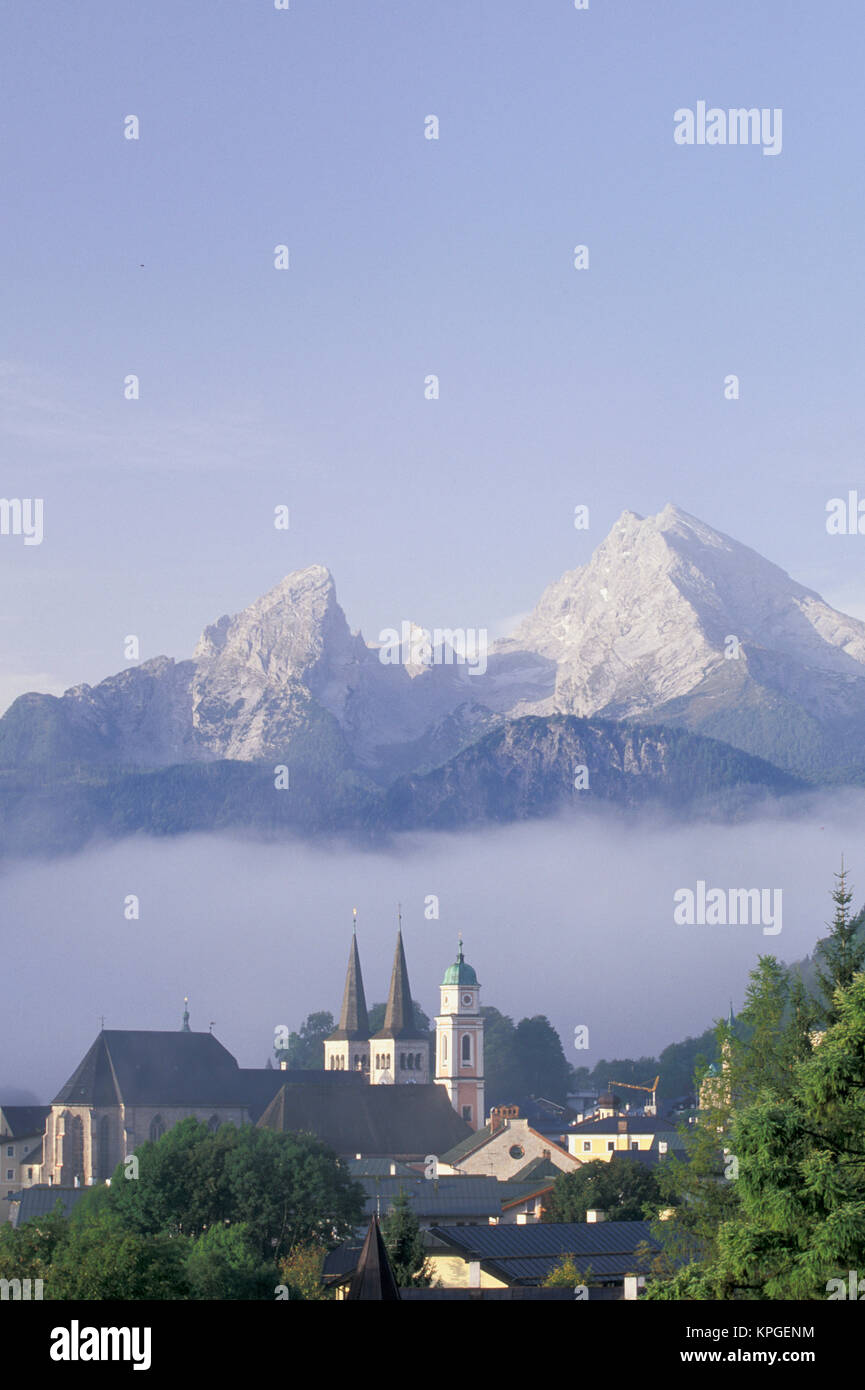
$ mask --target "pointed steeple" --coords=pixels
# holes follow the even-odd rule
[[[400,1301],[401,1297],[395,1280],[376,1216],[372,1215],[370,1220],[364,1244],[346,1296],[346,1301]]]
[[[188,1000],[188,996],[184,998],[184,1008],[182,1028],[181,1031],[190,1032],[189,1021]]]
[[[398,933],[390,986],[383,1027],[375,1036],[381,1038],[400,1038],[415,1039],[420,1036],[415,1018],[400,925]]]
[[[343,1000],[338,1027],[329,1036],[329,1040],[369,1040],[369,1023],[356,936],[356,909],[355,909],[352,941],[349,956]]]

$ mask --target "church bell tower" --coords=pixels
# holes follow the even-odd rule
[[[477,1131],[485,1123],[483,1033],[484,1020],[480,1013],[479,984],[475,971],[465,961],[460,937],[457,961],[446,970],[440,989],[441,999],[440,1015],[436,1017],[436,1083],[444,1086],[455,1111]]]

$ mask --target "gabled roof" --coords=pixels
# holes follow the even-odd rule
[[[416,1023],[410,988],[401,931],[397,935],[397,941],[385,1017],[383,1026],[373,1037],[381,1039],[398,1039],[415,1040],[424,1038]]]
[[[350,1040],[368,1041],[370,1034],[368,1015],[356,936],[353,935],[351,945],[341,1012],[338,1026],[328,1037],[327,1041]]]
[[[510,1130],[510,1126],[506,1123],[494,1132],[489,1124],[474,1133],[466,1140],[440,1156],[443,1162],[455,1167],[476,1151],[495,1139],[508,1134],[509,1129],[512,1135],[522,1132]],[[569,1151],[549,1135],[539,1131],[529,1124],[528,1132],[541,1141],[548,1150],[554,1150],[575,1163],[578,1162]],[[557,1174],[562,1170],[556,1169]],[[541,1161],[542,1155],[537,1160]],[[524,1117],[520,1116],[520,1122]]]
[[[492,1130],[490,1125],[486,1125],[476,1131],[471,1133],[462,1141],[446,1152],[440,1155],[442,1162],[454,1167],[467,1156],[483,1146],[492,1136]]]
[[[43,1134],[46,1119],[50,1112],[50,1106],[10,1106],[2,1105],[0,1109],[0,1136],[19,1139]]]
[[[125,1105],[218,1105],[243,1104],[244,1085],[236,1060],[211,1034],[181,1031],[104,1030],[99,1035],[79,1066],[55,1098],[54,1104],[104,1106]]]
[[[351,1072],[239,1068],[235,1059],[212,1033],[108,1030],[101,1032],[74,1073],[55,1098],[54,1105],[108,1106],[125,1105],[245,1107],[254,1123],[284,1084],[322,1086],[341,1089],[367,1086],[364,1077]]]
[[[259,1126],[282,1132],[312,1132],[340,1155],[353,1156],[357,1154],[382,1155],[406,1159],[419,1159],[432,1154],[439,1154],[470,1133],[469,1127],[454,1110],[443,1087],[433,1084],[333,1086],[322,1084],[283,1085],[258,1122]]]
[[[532,1159],[515,1173],[510,1180],[516,1182],[522,1181],[536,1183],[539,1179],[549,1178],[554,1180],[561,1175],[562,1170],[554,1165],[550,1159],[541,1155]]]
[[[502,1210],[505,1211],[530,1199],[547,1195],[553,1189],[554,1179],[539,1178],[534,1181],[520,1181],[512,1180],[500,1182],[502,1192],[501,1199]]]

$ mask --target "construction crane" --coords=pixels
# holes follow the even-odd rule
[[[612,1090],[613,1086],[644,1091],[651,1094],[651,1104],[653,1111],[657,1111],[656,1100],[656,1094],[659,1083],[660,1077],[658,1074],[652,1084],[647,1086],[633,1083],[627,1083],[608,1080],[608,1087]]]

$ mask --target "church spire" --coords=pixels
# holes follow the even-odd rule
[[[399,926],[395,954],[383,1028],[376,1036],[390,1038],[403,1037],[413,1039],[419,1036],[415,1019],[401,930],[401,913]]]
[[[182,1028],[181,1031],[188,1032],[190,1031],[189,1023],[188,996],[184,997],[184,1008]]]
[[[357,913],[355,908],[353,914],[353,933],[349,956],[344,992],[338,1028],[330,1035],[331,1039],[369,1040],[369,1023],[356,934]]]

